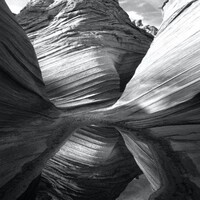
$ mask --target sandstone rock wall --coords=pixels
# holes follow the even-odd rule
[[[40,174],[45,162],[50,158],[55,151],[59,149],[61,144],[74,129],[75,122],[73,119],[68,127],[67,119],[59,119],[60,113],[49,100],[46,93],[40,70],[34,50],[28,38],[22,29],[18,24],[4,1],[0,1],[0,74],[1,78],[0,87],[0,133],[0,199],[12,200],[18,198],[26,189],[33,179]]]
[[[107,117],[119,123],[123,117],[121,132],[127,145],[134,155],[138,164],[150,182],[155,192],[150,199],[192,199],[197,200],[200,195],[200,153],[199,148],[200,140],[199,91],[200,85],[199,72],[200,60],[199,56],[200,52],[199,40],[200,34],[200,1],[169,0],[163,5],[164,19],[160,29],[148,52],[137,69],[135,74],[126,87],[125,91],[115,105],[110,108],[104,110],[104,119]],[[103,113],[103,109],[99,112]],[[116,115],[117,111],[119,115]]]
[[[198,200],[200,195],[199,136],[199,44],[200,2],[196,0],[171,0],[164,3],[164,19],[161,28],[147,54],[141,63],[118,101],[113,105],[120,95],[119,83],[121,83],[121,91],[128,80],[124,79],[125,70],[120,68],[124,63],[122,58],[128,58],[125,47],[135,55],[136,50],[141,53],[147,44],[141,42],[138,38],[149,38],[149,35],[130,24],[126,14],[122,14],[122,18],[118,16],[120,12],[117,1],[101,1],[91,1],[56,1],[52,2],[32,1],[31,6],[40,5],[41,9],[52,8],[47,10],[51,17],[45,18],[45,12],[40,22],[44,25],[34,28],[26,24],[29,35],[35,47],[41,66],[43,77],[46,85],[44,85],[35,53],[29,41],[9,10],[4,1],[0,1],[0,74],[1,78],[0,87],[0,132],[0,199],[11,200],[18,198],[28,187],[37,184],[39,178],[32,182],[40,174],[43,167],[43,176],[39,191],[50,198],[60,197],[84,199],[97,197],[101,199],[110,198],[106,195],[111,193],[113,199],[122,191],[117,191],[122,181],[124,187],[130,181],[128,175],[137,176],[135,163],[127,152],[122,140],[117,134],[121,133],[128,148],[134,156],[137,163],[146,176],[155,192],[151,195],[150,199],[180,200]],[[99,189],[98,194],[90,193],[90,184]],[[111,33],[116,32],[110,27],[115,27],[120,37],[115,40]],[[113,188],[108,187],[107,177],[112,177]],[[118,14],[110,12],[113,5],[117,7]],[[97,81],[94,75],[94,71],[98,77],[100,76],[103,83]],[[97,16],[105,16],[102,24]],[[83,79],[77,78],[77,85],[72,80],[77,76]],[[49,161],[64,143],[62,149]],[[94,173],[87,173],[91,166]],[[91,23],[87,32],[88,18]],[[71,180],[65,189],[66,180]],[[79,57],[86,50],[83,59]],[[20,200],[24,198],[28,193],[24,193]],[[139,192],[141,199],[145,196]],[[93,71],[87,70],[89,65]],[[98,21],[102,26],[96,26]],[[108,170],[102,172],[103,167]],[[115,129],[106,126],[115,126]],[[129,66],[126,62],[125,68]]]
[[[92,110],[111,105],[118,99],[126,84],[130,79],[147,51],[153,38],[151,35],[133,25],[125,12],[119,6],[118,1],[107,1],[103,0],[99,1],[78,0],[62,1],[44,1],[31,1],[21,12],[17,17],[19,22],[27,33],[35,48],[45,84],[47,93],[49,97],[56,107],[69,110],[75,109],[79,112],[85,109]],[[38,197],[45,198],[52,196],[60,199],[71,198],[80,200],[81,199],[115,199],[129,182],[136,176],[140,174],[140,171],[124,144],[118,130],[105,127],[91,126],[93,127],[86,127],[75,132],[57,154],[48,163],[43,171],[42,180]]]

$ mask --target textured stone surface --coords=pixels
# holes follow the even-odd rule
[[[153,37],[149,34],[133,25],[125,12],[119,6],[118,1],[100,1],[73,0],[69,1],[31,1],[17,17],[19,22],[27,33],[33,44],[37,54],[43,77],[49,97],[56,106],[65,109],[74,109],[81,111],[85,108],[92,110],[111,105],[118,99],[126,84],[134,73],[136,68],[148,49]],[[70,196],[74,199],[99,199],[108,200],[115,199],[132,179],[140,174],[140,171],[124,144],[117,130],[109,128],[93,126],[78,130],[71,136],[69,140],[55,156],[47,164],[42,175],[42,181],[38,195],[38,199],[50,197],[55,198],[64,199]]]
[[[30,31],[30,26],[26,29],[34,45],[41,66],[42,76],[32,47],[24,33],[16,22],[3,1],[0,2],[0,43],[1,90],[0,105],[1,128],[0,143],[0,175],[0,198],[4,200],[15,199],[24,192],[32,180],[39,176],[44,164],[49,159],[43,173],[43,180],[39,192],[43,194],[55,199],[60,196],[70,198],[84,199],[95,197],[87,188],[89,181],[81,183],[82,178],[89,177],[84,165],[88,165],[88,169],[96,163],[104,162],[106,170],[115,165],[111,162],[119,161],[119,165],[125,163],[119,159],[124,159],[123,153],[128,154],[122,141],[116,136],[120,131],[128,148],[135,158],[137,163],[149,181],[154,192],[149,199],[180,200],[198,200],[200,195],[199,128],[200,124],[199,111],[199,48],[200,1],[196,0],[171,0],[164,3],[164,19],[161,28],[147,54],[137,69],[122,95],[116,103],[112,105],[120,95],[119,83],[121,82],[121,92],[128,79],[124,78],[120,68],[123,63],[119,65],[122,54],[127,59],[126,50],[122,48],[124,39],[128,52],[133,44],[137,44],[139,36],[150,38],[132,24],[129,28],[129,20],[120,19],[118,10],[116,15],[111,12],[110,5],[118,5],[116,1],[105,1],[101,0],[93,10],[92,1],[61,1],[47,2],[47,6],[42,0],[38,6],[42,9],[50,7],[50,17],[41,20],[43,29],[37,28]],[[138,190],[132,197],[147,198],[151,192],[146,183],[140,179],[139,186],[134,182]],[[111,22],[113,29],[108,26],[96,26],[98,17],[103,13],[105,17],[100,19],[107,23],[113,17],[119,21],[119,25],[115,20]],[[71,191],[65,189],[66,173],[62,173],[66,165],[70,171],[70,181],[68,186],[73,186]],[[114,178],[111,174],[112,170],[101,171],[90,178],[96,181],[101,175]],[[107,31],[105,36],[104,31],[109,29],[110,33],[117,28],[120,37],[113,42]],[[126,181],[122,184],[129,183],[125,176],[119,177],[122,171],[116,171],[116,189],[121,179]],[[105,192],[98,191],[97,198],[108,198],[106,191],[108,182],[104,179]],[[91,66],[104,83],[101,87],[94,75],[94,71],[86,70],[87,66]],[[125,164],[121,169],[125,169],[127,174],[136,172],[130,170],[131,165]],[[68,141],[54,157],[50,159],[65,141],[68,136]],[[143,183],[146,189],[143,196],[139,189]],[[148,44],[144,41],[144,46],[140,45],[134,47],[136,51]],[[91,144],[94,145],[97,140],[101,145],[96,144],[93,152]],[[87,18],[91,29],[87,32]],[[75,55],[84,55],[84,58],[77,57],[74,62]],[[90,12],[84,12],[89,4]],[[118,196],[115,189],[112,198]],[[95,125],[79,128],[90,123]],[[75,182],[71,182],[75,171]],[[42,82],[43,75],[46,86]],[[104,152],[113,151],[109,155]],[[38,2],[32,2],[33,7]],[[86,191],[90,193],[85,198]],[[127,35],[134,36],[127,39]],[[109,125],[117,129],[108,128]],[[84,167],[76,170],[80,165]],[[50,190],[45,190],[48,185]],[[69,155],[65,163],[66,155]],[[102,107],[113,105],[107,108]],[[73,70],[69,69],[73,65]],[[84,84],[79,81],[84,80]]]
[[[84,199],[83,200],[95,199],[99,200],[108,199],[116,199],[125,188],[130,181],[141,173],[132,156],[127,149],[116,130],[112,128],[106,128],[100,127],[96,130],[95,127],[87,127],[77,131],[71,136],[67,142],[56,155],[56,156],[49,160],[42,173],[42,182],[40,183],[39,190],[37,197],[39,199],[47,198],[47,196],[53,196],[53,199],[66,199],[70,197],[74,200]],[[117,133],[119,137],[116,137]]]
[[[101,76],[101,81],[105,80],[107,90],[102,92],[102,88],[93,86],[93,91],[96,87],[96,102],[94,94],[91,98],[94,103],[110,99],[110,93],[112,92],[113,99],[117,98],[114,89],[118,89],[119,75],[122,89],[132,76],[136,68],[146,53],[153,38],[151,35],[133,25],[125,12],[119,6],[118,1],[87,1],[83,0],[57,1],[37,1],[30,2],[18,16],[19,22],[32,40],[38,57],[45,83],[49,92],[53,97],[53,90],[61,92],[65,94],[65,104],[71,105],[69,92],[64,87],[60,87],[62,83],[60,79],[64,80],[69,79],[71,74],[63,74],[64,72],[68,71],[73,67],[72,73],[77,77],[74,81],[83,81],[84,80],[80,73],[87,75],[87,82],[92,79],[94,86],[97,78],[90,75],[95,73],[95,75]],[[92,93],[89,91],[85,94],[81,95],[81,99],[73,97],[73,105],[75,106],[80,102],[87,101],[84,95]],[[55,104],[62,107],[66,106],[60,99],[62,94],[56,94]],[[74,92],[79,89],[79,93],[84,92],[83,88],[76,88],[69,82],[69,86]],[[56,87],[55,79],[60,84]],[[59,70],[55,70],[55,66],[59,66]],[[79,58],[76,62],[72,59]],[[53,86],[49,87],[50,81]],[[42,29],[37,27],[47,27]],[[62,69],[62,74],[59,74]],[[87,87],[89,83],[84,86]],[[75,105],[75,100],[77,101]]]
[[[103,114],[114,121],[119,121],[123,118],[124,122],[120,125],[128,129],[121,128],[121,132],[129,149],[135,157],[138,164],[150,182],[153,189],[157,192],[152,195],[150,199],[192,199],[197,200],[200,195],[200,130],[199,99],[200,85],[199,72],[200,60],[199,56],[200,52],[200,47],[199,42],[200,32],[199,22],[200,24],[200,1],[182,1],[176,0],[172,1],[166,1],[164,8],[164,19],[160,29],[148,52],[142,62],[137,69],[135,75],[128,84],[124,92],[116,104],[115,104]],[[118,111],[119,115],[115,115]]]
[[[67,137],[78,125],[76,120],[67,120],[67,118],[60,118],[60,113],[48,99],[45,90],[45,88],[35,53],[32,46],[24,32],[15,20],[13,15],[9,10],[4,1],[0,1],[0,77],[1,75],[0,90],[1,95],[0,100],[0,159],[0,199],[13,200],[17,198],[26,189],[33,179],[40,174],[45,162],[58,150]]]

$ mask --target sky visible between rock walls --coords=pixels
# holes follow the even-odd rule
[[[162,20],[161,8],[163,0],[119,0],[119,2],[121,6],[128,14],[131,20],[138,19],[142,19],[144,25],[153,25],[158,27],[159,29],[159,26]],[[30,0],[5,0],[12,11],[12,12],[17,14],[27,3]]]

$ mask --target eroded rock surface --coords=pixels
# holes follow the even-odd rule
[[[163,7],[164,15],[164,19],[160,29],[148,52],[137,69],[135,75],[128,84],[124,92],[115,105],[108,109],[105,109],[104,118],[107,116],[109,119],[116,120],[120,124],[121,118],[123,118],[121,132],[129,149],[151,184],[155,192],[149,199],[156,199],[177,200],[181,199],[188,200],[198,200],[200,196],[200,117],[199,113],[200,109],[199,99],[200,85],[200,73],[199,69],[200,63],[200,45],[199,41],[200,35],[200,1],[194,1],[170,0],[165,2]],[[115,115],[118,111],[119,115]]]
[[[69,134],[79,126],[76,120],[68,120],[67,117],[60,119],[60,112],[48,99],[38,63],[34,50],[25,33],[16,21],[13,14],[10,11],[4,1],[0,1],[0,75],[1,79],[0,86],[0,91],[1,95],[0,100],[0,172],[0,199],[7,200],[13,200],[18,198],[27,188],[30,183],[34,179],[40,174],[45,162],[58,150]]]
[[[119,82],[123,79],[118,66],[114,55],[120,55],[117,49],[123,50],[123,42],[119,42],[126,34],[132,36],[129,31],[133,30],[136,35],[142,33],[136,28],[121,29],[124,25],[117,31],[124,33],[122,37],[114,42],[114,50],[110,51],[106,45],[112,43],[108,33],[104,36],[101,26],[97,26],[103,35],[98,37],[91,34],[92,27],[88,33],[86,29],[87,19],[92,19],[91,24],[96,25],[98,21],[99,12],[107,16],[104,11],[111,5],[118,5],[116,1],[99,1],[94,10],[97,15],[96,17],[86,18],[93,12],[92,1],[66,1],[47,2],[47,7],[52,5],[53,17],[49,17],[43,28],[30,32],[29,36],[36,48],[46,86],[45,88],[35,54],[32,47],[24,33],[11,14],[4,1],[0,1],[0,57],[1,77],[0,88],[1,92],[0,101],[1,132],[0,139],[0,176],[0,198],[4,200],[16,199],[26,190],[31,181],[39,175],[47,160],[49,160],[43,172],[43,177],[51,183],[43,186],[44,194],[55,199],[60,195],[70,199],[78,197],[85,198],[87,183],[81,190],[76,181],[67,185],[74,186],[69,195],[64,183],[67,178],[64,167],[72,161],[70,179],[74,171],[76,176],[73,181],[77,180],[77,170],[83,178],[85,166],[78,171],[77,167],[84,163],[89,166],[99,162],[105,163],[105,168],[109,169],[117,161],[123,165],[122,154],[127,152],[121,139],[112,135],[116,130],[107,126],[114,126],[122,135],[128,148],[135,158],[137,163],[146,176],[155,192],[148,199],[180,200],[198,200],[200,195],[200,188],[199,118],[199,63],[199,47],[200,1],[196,0],[169,0],[164,3],[164,20],[160,30],[147,54],[131,79],[119,100],[113,105],[120,93]],[[86,48],[85,57],[80,59],[81,64],[84,59],[88,63],[84,65],[82,79],[77,78],[77,85],[70,78],[74,78],[81,73],[78,69],[82,65],[74,61],[74,55],[80,55]],[[92,66],[105,85],[99,89],[94,75],[94,71],[86,70],[87,66]],[[111,14],[109,8],[108,15],[129,26],[129,22]],[[96,180],[105,175],[100,169],[100,177],[96,170],[91,179]],[[91,10],[85,13],[81,6],[85,2]],[[119,173],[115,173],[117,184],[122,180],[126,183]],[[56,155],[50,160],[53,154],[64,144],[67,137],[68,141]],[[74,75],[65,71],[73,72],[66,66],[73,66]],[[105,189],[103,193],[97,196],[107,198]],[[89,91],[86,86],[89,80],[95,85],[89,85]],[[79,33],[77,26],[82,27],[84,31]],[[126,174],[136,173],[129,168]],[[108,188],[105,181],[100,188]],[[136,45],[138,38],[131,37]],[[111,176],[112,171],[108,170],[107,177]],[[101,12],[101,3],[106,5]],[[113,198],[119,194],[114,190]],[[85,41],[92,41],[89,47]],[[128,163],[125,164],[123,169],[127,170]],[[110,105],[108,108],[94,109]],[[108,155],[103,150],[113,152]],[[70,147],[74,151],[69,155]],[[76,18],[73,13],[80,13]],[[99,41],[106,41],[103,46]],[[101,94],[104,98],[97,100]],[[94,141],[98,143],[93,149]],[[39,2],[41,9],[42,8],[43,2]],[[145,194],[147,198],[149,191],[148,189]],[[98,124],[81,128],[90,124]],[[107,131],[108,135],[100,134]],[[111,18],[105,18],[106,23]],[[65,23],[69,18],[71,23]],[[112,21],[112,27],[117,24]],[[82,35],[84,40],[78,40]],[[107,128],[99,127],[104,124]],[[38,3],[32,1],[33,6]],[[124,45],[130,47],[126,41]],[[85,84],[78,81],[85,80]],[[69,46],[73,47],[71,53]],[[138,195],[144,197],[139,191]],[[73,12],[68,12],[69,7]],[[50,190],[45,190],[48,185]],[[80,92],[81,96],[75,96]],[[113,99],[112,93],[116,93]],[[90,193],[90,197],[96,196]],[[66,54],[70,57],[65,59]],[[67,160],[65,150],[68,154]],[[40,195],[42,191],[40,186]]]
[[[27,5],[17,17],[20,24],[28,34],[32,41],[38,57],[43,75],[43,77],[48,89],[48,81],[53,81],[52,77],[47,78],[45,72],[48,74],[47,70],[52,71],[53,66],[58,62],[60,66],[63,64],[67,67],[75,65],[75,60],[69,60],[79,56],[79,60],[83,65],[84,58],[95,57],[95,63],[109,64],[110,71],[109,76],[113,73],[117,70],[117,74],[112,75],[112,81],[117,81],[117,76],[119,73],[122,91],[130,78],[146,53],[153,38],[151,35],[133,25],[125,12],[120,7],[117,1],[86,1],[82,0],[58,1],[39,1],[34,0]],[[85,68],[80,67],[80,63],[77,63],[77,67],[83,72]],[[96,99],[105,98],[105,94],[100,94],[102,95]],[[88,62],[84,64],[88,66],[92,64]],[[103,60],[96,59],[101,56]],[[65,102],[69,104],[66,97]],[[56,79],[60,79],[59,75]],[[113,69],[111,71],[111,65]],[[57,102],[59,97],[57,96]],[[106,77],[105,79],[110,79]],[[58,102],[56,104],[58,107]]]
[[[117,0],[108,1],[104,0],[98,1],[79,0],[61,1],[38,1],[31,1],[21,12],[17,17],[19,22],[27,33],[35,48],[45,84],[47,93],[49,97],[56,107],[69,110],[76,109],[79,113],[85,108],[92,110],[112,105],[120,96],[126,84],[133,75],[137,67],[146,53],[152,41],[153,37],[144,31],[133,25],[127,15],[120,7]],[[49,197],[63,199],[69,198],[81,200],[82,199],[97,199],[107,200],[116,199],[130,181],[141,173],[132,156],[127,150],[122,138],[117,130],[112,128],[92,126],[80,129],[75,132],[61,149],[47,164],[42,175],[42,181],[38,195],[38,199]]]

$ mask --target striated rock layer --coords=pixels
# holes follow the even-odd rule
[[[66,117],[60,117],[61,113],[49,100],[47,96],[39,67],[34,50],[23,30],[18,24],[4,1],[0,1],[0,75],[1,79],[0,86],[0,169],[0,199],[5,200],[13,200],[18,198],[27,188],[30,183],[34,179],[40,174],[45,162],[60,148],[66,139],[80,124],[77,120]]]
[[[67,107],[77,106],[78,102],[84,100],[80,92],[84,89],[78,93],[82,98],[80,101],[78,97],[73,96],[73,105],[71,105],[69,101],[71,93],[62,86],[62,93],[65,93],[64,99],[61,103],[61,94],[55,91],[61,92],[61,88],[62,80],[70,79],[70,74],[60,74],[60,70],[67,72],[71,71],[77,78],[73,80],[79,85],[78,81],[84,81],[82,77],[75,75],[81,72],[86,74],[86,70],[96,68],[100,71],[87,72],[87,75],[93,73],[97,75],[101,75],[101,81],[106,80],[107,85],[112,85],[108,81],[112,81],[113,86],[114,82],[117,86],[108,87],[109,91],[102,92],[100,87],[96,89],[96,102],[94,96],[90,98],[95,103],[106,99],[106,97],[111,92],[118,87],[118,76],[120,77],[121,91],[133,75],[136,68],[146,53],[153,38],[151,35],[133,25],[127,15],[119,6],[118,1],[113,0],[111,1],[84,1],[86,0],[55,1],[35,0],[30,2],[18,16],[18,21],[27,33],[33,44],[37,54],[45,83],[48,91],[53,98],[53,88],[56,97],[53,100],[56,106],[66,107],[63,102],[69,106]],[[73,93],[77,92],[81,89],[73,87]],[[109,71],[103,72],[106,69],[104,65],[108,65]],[[72,84],[70,81],[68,88],[72,88]],[[55,66],[59,66],[59,70],[55,70]],[[116,99],[116,95],[113,94],[113,99]],[[96,81],[95,76],[91,81]],[[102,65],[101,68],[95,65]],[[90,57],[94,59],[89,60]],[[69,70],[73,68],[75,70]],[[54,83],[56,79],[57,83]]]
[[[75,200],[84,199],[82,200],[93,199],[101,200],[104,199],[116,199],[131,180],[141,174],[141,172],[137,165],[134,161],[132,156],[127,150],[121,137],[116,137],[117,134],[115,129],[111,128],[103,128],[87,127],[83,129],[80,129],[73,134],[57,154],[47,162],[42,174],[42,180],[39,186],[39,191],[37,194],[37,199],[46,199],[50,197],[54,199],[57,198],[63,200],[70,198]]]
[[[196,0],[170,0],[165,2],[163,7],[164,11],[164,19],[160,29],[148,52],[137,69],[135,75],[128,84],[124,92],[116,104],[109,108],[100,111],[103,116],[118,122],[122,127],[118,129],[122,134],[129,149],[135,157],[136,161],[144,173],[154,189],[155,193],[151,195],[150,199],[178,200],[182,199],[187,200],[198,200],[200,196],[200,116],[200,101],[199,97],[200,89],[200,56],[200,45],[199,41],[200,35],[200,1]]]
[[[125,12],[119,6],[118,1],[92,0],[45,1],[38,0],[36,1],[30,1],[17,17],[18,21],[27,33],[33,44],[36,52],[46,87],[47,94],[56,107],[68,110],[76,109],[80,113],[83,109],[92,110],[112,105],[118,99],[126,84],[130,79],[147,51],[153,38],[151,35],[133,25]],[[37,198],[53,198],[65,199],[70,197],[77,200],[86,199],[97,199],[107,200],[116,199],[130,181],[141,173],[132,156],[125,147],[123,140],[116,129],[96,126],[82,128],[75,132],[61,149],[47,164],[42,174],[42,180]]]
[[[36,198],[58,199],[64,197],[68,199],[94,198],[109,199],[108,193],[112,194],[111,199],[116,197],[122,191],[117,191],[121,180],[123,186],[129,181],[126,175],[135,177],[135,163],[130,159],[122,141],[117,134],[121,133],[127,146],[155,192],[148,199],[177,200],[198,200],[200,195],[200,174],[199,127],[200,123],[199,110],[199,91],[200,82],[199,76],[200,0],[169,0],[164,2],[164,19],[161,28],[147,54],[137,69],[135,74],[129,82],[120,98],[115,102],[120,93],[119,84],[121,79],[121,91],[126,82],[120,74],[119,60],[115,57],[118,48],[124,52],[122,38],[115,40],[114,50],[110,51],[111,47],[103,49],[107,45],[113,43],[106,31],[106,37],[86,30],[88,19],[92,20],[90,24],[96,25],[100,20],[92,15],[97,11],[109,13],[109,19],[115,16],[123,24],[118,31],[129,35],[129,31],[124,32],[122,28],[128,23],[110,12],[109,5],[118,5],[116,1],[91,1],[61,1],[47,2],[51,16],[46,20],[40,20],[46,23],[40,31],[32,31],[29,35],[36,48],[46,86],[44,86],[40,71],[34,51],[23,31],[16,22],[4,1],[0,1],[0,73],[1,77],[0,88],[0,132],[0,199],[11,200],[18,198],[30,184],[29,190],[19,198],[26,199],[32,187],[40,181],[40,187]],[[143,182],[146,190],[145,194],[138,192],[132,198],[147,199],[150,192],[144,180]],[[37,5],[43,10],[46,6],[44,1],[32,2],[32,6]],[[150,37],[133,26],[133,33]],[[98,194],[92,193],[90,184],[98,189]],[[135,185],[139,189],[143,189],[140,179]],[[82,14],[76,17],[68,18],[74,13]],[[63,144],[65,144],[53,158],[49,160]],[[78,32],[77,26],[83,27],[83,32]],[[134,38],[134,34],[130,34],[131,38],[136,42],[138,37]],[[88,4],[91,12],[84,12]],[[39,176],[45,164],[41,180]],[[100,41],[106,41],[102,47]],[[129,46],[132,42],[127,42],[125,46]],[[94,71],[88,70],[87,66],[91,67]],[[95,75],[101,78],[99,83]],[[110,183],[114,183],[112,189],[110,188]],[[107,17],[104,22],[110,22]],[[112,22],[112,27],[118,23]],[[79,41],[80,35],[84,37]],[[105,5],[103,11],[101,5]],[[109,33],[114,30],[110,28]],[[69,174],[65,171],[67,167]],[[101,107],[112,105],[106,108]],[[93,41],[90,43],[84,41]]]

